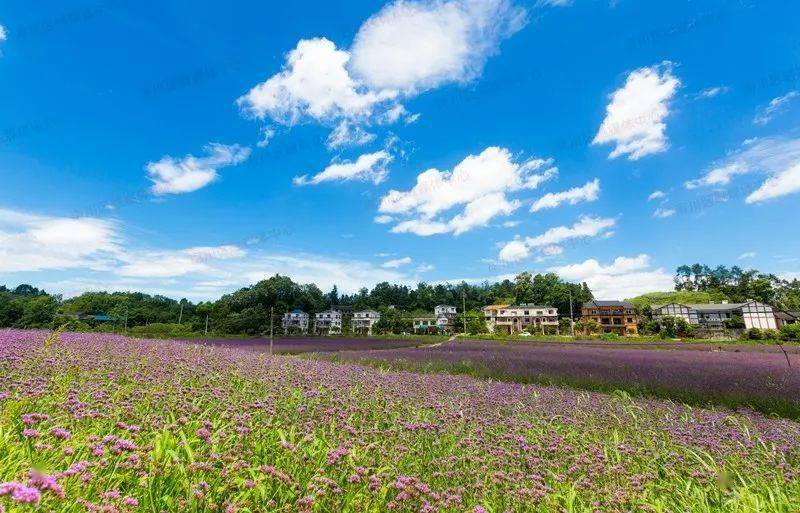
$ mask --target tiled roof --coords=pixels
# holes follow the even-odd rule
[[[594,300],[584,304],[584,307],[588,308],[597,307],[615,307],[634,308],[633,304],[629,302],[614,300]]]

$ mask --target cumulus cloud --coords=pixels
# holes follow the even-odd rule
[[[672,66],[668,61],[660,65],[637,69],[629,75],[624,86],[616,91],[610,96],[611,100],[606,110],[606,115],[592,144],[596,145],[611,143],[617,145],[608,158],[624,156],[633,161],[648,155],[664,152],[668,147],[668,141],[665,134],[666,126],[665,121],[670,112],[670,103],[681,84],[680,80],[672,74]]]
[[[348,51],[337,49],[334,43],[324,37],[300,41],[295,49],[288,54],[284,70],[254,87],[245,95],[238,99],[238,104],[248,113],[260,119],[267,117],[284,124],[291,125],[306,118],[322,121],[340,118],[368,117],[377,103],[393,98],[391,93],[377,93],[367,89],[352,79],[346,67],[350,57]]]
[[[746,141],[740,149],[727,157],[715,163],[707,173],[699,178],[685,183],[686,188],[691,189],[702,187],[728,185],[736,176],[754,173],[764,173],[770,175],[766,181],[746,198],[746,203],[755,203],[795,193],[800,192],[800,138],[792,139],[776,137]]]
[[[117,225],[114,221],[89,217],[68,218],[37,215],[6,209],[0,209],[0,272],[4,273],[58,269],[100,269],[108,265],[108,260],[113,258],[120,250],[120,238]]]
[[[526,11],[507,0],[452,0],[448,1],[397,1],[388,5],[364,23],[355,38],[352,49],[352,71],[373,89],[401,91],[406,94],[413,94],[448,83],[469,81],[479,76],[488,57],[497,52],[499,43],[522,28],[526,21]]]
[[[384,181],[388,173],[387,166],[393,159],[392,155],[385,149],[378,152],[360,155],[357,160],[331,163],[327,168],[310,178],[306,175],[295,177],[293,181],[297,185],[316,185],[324,182],[335,181],[370,181],[377,185]]]
[[[612,218],[603,218],[584,216],[571,226],[560,226],[551,228],[539,235],[534,237],[518,238],[505,244],[499,254],[500,260],[506,262],[515,262],[529,257],[533,251],[537,251],[547,256],[557,255],[563,252],[562,244],[570,240],[612,236],[612,230],[616,225],[616,220]]]
[[[662,191],[658,190],[656,190],[648,196],[648,201],[652,201],[658,199],[663,198],[667,195]]]
[[[157,195],[189,193],[203,188],[218,178],[218,169],[239,164],[248,159],[251,153],[250,148],[234,145],[228,145],[213,143],[205,147],[206,156],[200,157],[189,155],[179,159],[169,156],[162,157],[159,161],[148,163],[146,167],[149,178],[154,184],[151,188],[152,192]]]
[[[796,91],[792,91],[784,95],[773,99],[772,99],[769,104],[758,112],[754,118],[753,122],[758,125],[765,126],[777,115],[796,97],[800,94]]]
[[[624,299],[650,292],[671,290],[674,286],[672,275],[659,268],[653,270],[650,257],[644,253],[635,257],[617,257],[611,264],[603,265],[595,259],[590,259],[581,263],[550,268],[550,271],[557,273],[563,279],[576,282],[586,282],[592,290],[598,299]]]
[[[354,127],[371,124],[414,123],[420,114],[410,114],[401,102],[424,91],[450,83],[466,83],[479,77],[487,59],[498,51],[500,42],[522,28],[526,21],[526,10],[510,0],[398,0],[386,6],[361,26],[350,49],[340,48],[324,37],[300,40],[295,48],[287,54],[283,69],[252,88],[236,101],[243,112],[258,119],[270,118],[276,122],[290,126],[300,122],[311,121],[337,127],[327,142],[334,149],[347,144],[359,144],[369,138],[368,132]]]
[[[0,25],[0,42],[5,41],[7,38],[7,33],[5,27],[2,25]]]
[[[739,260],[755,258],[758,254],[757,252],[747,252],[740,254],[738,258]]]
[[[574,188],[558,193],[549,193],[534,202],[530,210],[532,212],[536,212],[544,209],[555,208],[565,202],[574,205],[583,201],[590,202],[595,201],[599,198],[600,188],[600,182],[597,177],[592,181],[587,183],[583,186]]]
[[[468,156],[454,168],[452,172],[430,169],[418,175],[415,186],[407,191],[392,190],[382,198],[379,208],[379,214],[406,216],[412,218],[398,223],[392,231],[396,233],[413,233],[424,236],[450,232],[459,234],[484,225],[497,216],[510,214],[520,206],[519,200],[509,200],[506,195],[513,192],[535,189],[543,182],[556,176],[558,171],[551,160],[535,159],[520,161],[513,156],[509,150],[497,147],[489,147],[480,154]],[[463,210],[449,219],[440,217],[450,210],[463,205]]]

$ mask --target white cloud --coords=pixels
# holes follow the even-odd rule
[[[332,148],[340,147],[345,141],[357,143],[370,137],[365,130],[358,131],[352,127],[372,124],[413,123],[420,117],[420,113],[410,114],[400,101],[448,83],[464,83],[478,78],[487,59],[498,52],[500,42],[522,28],[526,21],[526,9],[514,5],[513,0],[396,0],[367,20],[358,31],[351,49],[339,48],[327,38],[303,39],[288,53],[282,70],[255,86],[236,101],[243,112],[258,119],[270,118],[279,123],[290,126],[300,122],[312,121],[329,125],[340,124],[328,140]],[[351,125],[340,125],[345,120]]]
[[[499,254],[499,259],[504,262],[515,262],[520,261],[529,257],[531,253],[529,248],[525,241],[517,239],[509,242],[504,245]]]
[[[149,162],[146,167],[150,180],[154,182],[151,191],[156,195],[189,193],[201,189],[218,178],[218,168],[236,165],[245,161],[250,155],[251,149],[237,145],[227,145],[212,143],[203,148],[208,155],[200,158],[189,154],[180,160],[167,155],[157,162]]]
[[[572,5],[573,0],[539,0],[536,5],[543,6],[548,6],[563,7]]]
[[[658,190],[656,190],[648,196],[648,201],[651,201],[657,199],[663,198],[667,195],[662,191]]]
[[[711,169],[703,176],[685,183],[686,188],[691,189],[706,186],[723,186],[729,184],[735,176],[760,172],[770,175],[766,181],[746,198],[746,203],[755,203],[794,193],[800,192],[800,139],[771,138],[749,140],[737,151],[713,165]]]
[[[536,212],[545,209],[554,208],[565,202],[574,205],[582,201],[592,202],[598,199],[600,191],[600,180],[597,178],[592,181],[587,183],[583,186],[574,188],[558,193],[548,193],[541,198],[535,201],[530,210],[532,212]]]
[[[716,86],[718,87],[713,87],[705,89],[698,93],[697,97],[703,99],[709,99],[727,93],[729,90],[729,88],[724,86]]]
[[[0,42],[5,41],[7,38],[7,34],[6,30],[4,26],[0,25]]]
[[[429,272],[434,270],[435,266],[428,264],[424,264],[419,266],[415,269],[416,274],[421,274]]]
[[[402,257],[404,258],[395,259],[387,261],[380,266],[388,269],[396,269],[408,265],[412,263],[412,259],[409,257]]]
[[[272,138],[276,135],[276,131],[274,127],[270,126],[266,126],[261,128],[261,139],[256,143],[256,147],[263,148],[268,146]]]
[[[302,40],[287,56],[284,70],[256,86],[238,100],[238,104],[248,113],[260,119],[268,116],[278,122],[291,126],[307,117],[319,121],[327,121],[339,118],[368,118],[377,104],[392,98],[392,93],[378,93],[368,90],[352,79],[346,67],[351,55],[347,51],[337,49],[334,43],[324,38]]]
[[[393,222],[394,218],[392,216],[386,215],[379,215],[374,218],[374,222],[378,224],[387,224]]]
[[[773,99],[772,99],[769,104],[758,112],[754,118],[753,122],[758,125],[765,126],[793,99],[799,95],[798,91],[792,91],[784,95]]]
[[[296,185],[315,185],[330,181],[371,181],[377,185],[384,181],[388,173],[387,166],[393,159],[392,155],[385,149],[378,152],[360,155],[356,161],[347,161],[331,163],[327,168],[310,178],[306,175],[295,177],[293,181]]]
[[[79,217],[75,218],[42,216],[4,209],[0,209],[0,272],[5,273],[46,270],[51,269],[101,269],[108,265],[107,261],[120,251],[118,228],[114,221],[88,217]]]
[[[520,206],[519,200],[508,200],[506,194],[523,190],[535,189],[541,183],[557,175],[557,170],[551,160],[535,159],[519,162],[514,158],[509,150],[497,147],[489,147],[479,155],[470,155],[457,165],[452,172],[430,169],[418,175],[414,188],[407,191],[392,190],[382,198],[379,209],[380,214],[404,215],[413,217],[396,225],[392,231],[396,233],[414,233],[420,235],[430,235],[449,232],[462,233],[486,224],[497,215],[508,215]],[[463,211],[448,220],[435,217],[463,204]]]
[[[668,147],[668,141],[665,134],[666,126],[665,120],[669,114],[670,103],[682,82],[672,74],[672,66],[668,61],[656,66],[637,69],[629,75],[625,85],[610,96],[611,101],[607,107],[606,116],[592,144],[615,143],[616,147],[608,157],[615,158],[627,155],[628,159],[634,161],[648,155],[664,152]]]
[[[376,138],[375,134],[367,132],[361,127],[347,120],[342,120],[328,137],[326,141],[326,145],[329,150],[333,150],[345,147],[361,146],[371,142]]]
[[[658,208],[653,212],[653,217],[658,218],[668,218],[674,216],[677,212],[673,209]]]
[[[120,276],[138,278],[169,278],[200,274],[206,276],[218,275],[211,264],[215,261],[237,260],[242,258],[247,254],[241,248],[231,245],[225,245],[214,247],[205,246],[188,248],[183,250],[162,251],[130,251],[120,255],[121,264],[113,271]]]
[[[652,269],[649,255],[643,254],[635,257],[618,257],[610,264],[604,266],[594,259],[590,259],[581,263],[551,268],[550,271],[557,273],[563,279],[576,282],[586,282],[592,290],[597,299],[624,299],[650,292],[672,290],[674,286],[673,277],[662,269]]]
[[[549,229],[544,233],[534,237],[519,238],[505,244],[500,252],[499,259],[505,262],[515,262],[528,257],[533,250],[537,250],[548,256],[559,254],[563,253],[562,243],[570,240],[609,236],[613,233],[611,229],[616,225],[616,220],[611,218],[602,218],[583,216],[573,226],[560,226]]]
[[[510,0],[425,0],[421,1],[397,1],[388,5],[362,25],[353,43],[351,65],[353,73],[374,89],[400,91],[406,94],[413,94],[445,84],[467,82],[479,76],[487,59],[497,51],[500,42],[522,28],[526,20],[526,10],[515,6]]]
[[[769,178],[756,190],[746,197],[746,203],[750,204],[764,201],[786,195],[800,192],[800,161],[792,167],[778,173]]]
[[[757,252],[747,252],[740,254],[738,258],[739,260],[755,258],[758,254]]]

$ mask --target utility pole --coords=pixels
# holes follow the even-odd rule
[[[179,325],[182,323],[183,305],[183,299],[180,304],[180,311],[178,323]]]
[[[466,296],[466,292],[462,292],[462,301],[463,315],[464,333],[465,337],[467,334],[467,321],[466,304],[465,300]]]
[[[574,339],[575,335],[574,326],[573,307],[572,294],[570,289],[569,293],[570,307],[570,315],[571,331],[571,335]]]
[[[270,312],[270,356],[274,355],[273,354],[273,346],[274,340],[273,342],[274,332],[274,307],[271,307]]]
[[[124,328],[127,333],[128,323],[128,308],[126,304],[125,315]]]
[[[207,338],[208,332],[209,314],[207,314],[206,317],[205,324],[205,328],[204,333]]]

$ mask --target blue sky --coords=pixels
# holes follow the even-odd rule
[[[567,279],[588,281],[599,297],[622,297],[671,288],[671,274],[679,264],[697,262],[753,267],[791,277],[800,272],[800,239],[795,235],[800,208],[800,38],[796,25],[800,6],[790,2],[741,0],[696,2],[451,0],[392,2],[217,2],[103,0],[71,2],[6,0],[0,7],[0,113],[0,283],[29,282],[70,296],[86,290],[140,290],[196,299],[212,298],[276,273],[349,292],[385,280],[401,282],[499,279],[523,271],[555,270]]]

